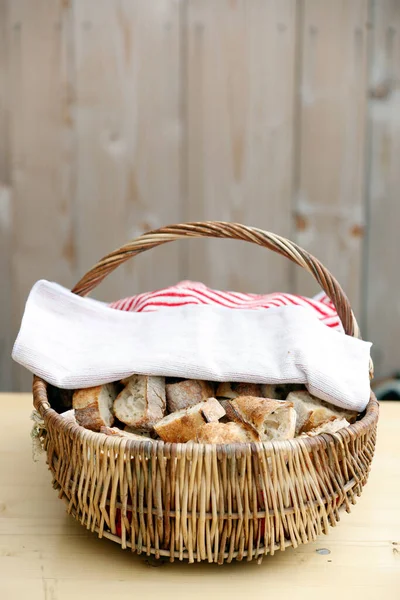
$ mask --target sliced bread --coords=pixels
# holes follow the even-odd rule
[[[306,432],[301,435],[304,436],[315,436],[324,433],[335,433],[340,430],[344,428],[349,426],[351,424],[344,418],[334,418],[334,419],[326,421],[322,423],[317,427]]]
[[[214,396],[214,390],[212,385],[208,382],[200,380],[185,380],[179,382],[166,385],[166,394],[167,408],[170,413],[193,406]]]
[[[144,430],[151,430],[157,421],[163,418],[166,410],[165,385],[165,378],[161,377],[137,375],[133,375],[127,381],[125,387],[116,398],[114,402],[113,409],[116,417],[122,422],[141,431]]]
[[[111,426],[114,421],[114,417],[112,409],[117,393],[117,387],[112,383],[99,386],[77,390],[73,393],[73,405],[75,412],[75,417],[78,424],[93,431],[100,431],[101,426]]]
[[[329,404],[317,398],[306,391],[291,392],[287,397],[287,401],[292,402],[297,415],[296,422],[296,436],[315,428],[324,422],[338,418],[345,418],[349,423],[354,422],[357,416],[356,412],[345,410]]]
[[[231,401],[233,412],[232,416],[238,421],[241,421],[253,427],[260,437],[261,441],[278,440],[284,440],[293,438],[295,433],[296,415],[293,405],[289,402],[255,397],[243,396],[235,399]]]
[[[195,439],[200,428],[207,422],[217,421],[225,415],[225,411],[219,402],[214,398],[209,398],[206,402],[201,402],[194,406],[187,409],[180,410],[166,416],[153,427],[158,436],[166,442],[185,442]]]
[[[240,443],[246,443],[254,441],[258,441],[259,438],[251,428],[246,428],[246,426],[235,422],[224,423],[216,422],[211,422],[203,425],[198,431],[196,440],[200,443],[217,444]]]

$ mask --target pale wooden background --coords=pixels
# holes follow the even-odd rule
[[[398,276],[400,205],[400,0],[0,0],[0,390],[28,389],[30,378],[8,358],[28,292],[35,280],[45,277],[70,287],[99,257],[145,230],[173,222],[208,219],[232,220],[252,224],[292,238],[315,254],[333,271],[348,293],[366,337],[374,341],[375,370],[382,376],[400,367],[400,280]],[[259,292],[282,290],[310,294],[316,290],[309,276],[279,257],[240,242],[196,240],[156,249],[119,270],[99,288],[98,296],[106,300],[171,284],[188,276],[217,287]]]

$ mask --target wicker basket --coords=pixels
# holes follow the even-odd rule
[[[185,444],[138,441],[91,432],[59,416],[49,405],[46,382],[35,376],[33,385],[34,405],[44,421],[43,445],[47,452],[48,465],[53,474],[53,484],[67,504],[67,511],[87,528],[135,552],[181,560],[217,562],[261,559],[265,555],[313,540],[339,521],[339,509],[345,508],[348,513],[367,480],[374,451],[378,416],[378,404],[373,394],[362,419],[337,433],[280,442],[223,445]],[[207,222],[169,226],[146,234],[106,256],[82,278],[72,291],[82,296],[88,293],[111,272],[130,257],[161,244],[185,237],[233,238],[252,242],[283,255],[310,272],[333,301],[347,334],[358,336],[359,330],[347,298],[338,283],[319,261],[290,241],[256,228],[221,222]]]

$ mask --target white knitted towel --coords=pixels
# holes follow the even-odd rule
[[[370,343],[356,339],[328,328],[318,320],[313,310],[298,306],[287,306],[265,310],[235,310],[215,305],[185,306],[145,313],[124,312],[113,309],[98,301],[80,297],[59,285],[42,280],[36,283],[30,293],[19,333],[13,349],[13,359],[57,387],[72,389],[97,385],[126,377],[133,373],[205,379],[217,381],[237,381],[263,383],[304,383],[311,393],[337,406],[362,411],[368,402],[370,393],[369,371]]]

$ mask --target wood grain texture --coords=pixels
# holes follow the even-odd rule
[[[245,562],[222,565],[169,563],[121,551],[116,544],[104,539],[100,540],[65,513],[65,507],[51,487],[51,477],[43,458],[34,464],[31,459],[30,421],[25,417],[31,409],[31,395],[4,395],[0,396],[0,407],[8,425],[0,438],[0,567],[1,589],[6,600],[19,600],[24,597],[40,600],[107,600],[111,597],[123,600],[131,599],[134,591],[138,596],[151,600],[162,597],[168,600],[176,598],[177,585],[183,597],[194,599],[242,600],[246,597],[265,600],[267,592],[277,597],[304,600],[319,598],[329,600],[361,598],[368,600],[397,598],[400,575],[399,545],[400,541],[400,463],[396,458],[400,453],[400,404],[387,402],[381,404],[377,449],[369,481],[358,503],[349,515],[343,513],[341,521],[327,536],[319,537],[317,541],[275,554],[260,565]],[[326,549],[329,554],[320,554],[320,549]]]
[[[364,223],[364,198],[367,64],[368,18],[368,0],[338,0],[334,2],[327,0],[304,0],[301,4],[301,54],[300,77],[299,136],[297,159],[298,179],[296,189],[296,219],[298,244],[317,256],[337,277],[349,296],[356,314],[360,308],[361,266]],[[317,290],[296,269],[296,292],[311,294]]]
[[[185,82],[186,86],[187,156],[185,220],[226,220],[252,225],[290,237],[290,220],[292,183],[294,64],[295,60],[295,2],[266,0],[237,1],[187,0]],[[244,245],[233,246],[228,242],[192,242],[188,248],[186,269],[189,276],[204,281],[214,287],[244,291],[263,292],[279,289],[287,291],[290,287],[290,267],[280,260]]]
[[[8,6],[6,0],[0,0],[0,389],[12,390],[12,370],[9,357],[12,349],[12,331],[10,327],[10,321],[12,294],[11,266],[12,246],[11,195],[10,164],[9,121],[8,58]]]
[[[69,2],[49,2],[45,0],[17,0],[8,3],[9,15],[9,80],[10,108],[12,115],[10,126],[10,142],[12,150],[11,174],[12,178],[13,250],[12,261],[13,283],[13,296],[12,315],[9,315],[13,337],[17,332],[28,292],[35,281],[42,278],[53,280],[70,287],[75,278],[74,213],[72,199],[72,168],[73,164],[72,121],[70,110],[71,68],[68,53],[71,14]],[[26,390],[30,384],[30,376],[19,367],[15,367],[15,386]]]
[[[159,0],[155,3],[136,0],[76,0],[74,4],[76,55],[76,78],[77,182],[76,197],[79,210],[78,237],[78,264],[81,275],[108,252],[143,232],[181,219],[180,161],[181,157],[180,35],[180,3],[176,0]],[[108,300],[173,284],[180,278],[180,248],[176,246],[131,263],[115,275],[101,290],[101,299]]]
[[[367,336],[375,343],[372,350],[377,372],[384,376],[399,370],[400,310],[399,241],[400,205],[399,199],[400,175],[399,162],[400,140],[400,3],[395,0],[379,0],[374,3],[374,23],[370,89],[370,114],[371,136],[369,163],[369,225],[368,250],[366,255],[367,275],[366,304],[365,316]]]

